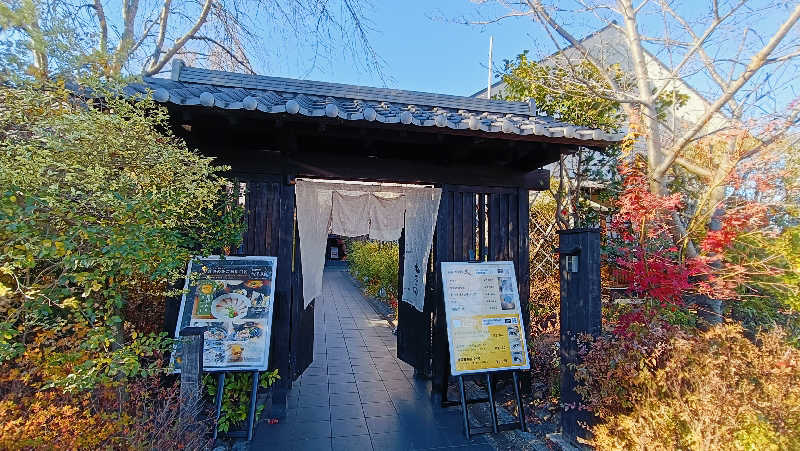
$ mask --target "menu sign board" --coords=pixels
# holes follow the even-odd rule
[[[513,263],[509,261],[475,263],[443,262],[441,266],[450,353],[451,374],[458,375],[490,371],[530,368],[517,283]]]
[[[225,371],[266,370],[268,366],[277,258],[262,256],[240,257],[227,256],[223,259],[217,256],[195,258],[189,264],[176,332],[177,338],[181,329],[188,327],[207,327],[204,336],[203,367],[205,371]],[[178,343],[173,362],[176,371],[180,371],[181,347]]]

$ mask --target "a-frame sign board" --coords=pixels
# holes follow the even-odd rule
[[[489,262],[441,262],[441,270],[450,357],[450,373],[458,378],[465,433],[468,438],[474,433],[483,433],[520,428],[526,430],[524,411],[519,390],[518,371],[530,367],[523,319],[513,262],[507,261]],[[499,424],[496,412],[492,374],[505,371],[512,371],[515,395],[519,413],[518,422]],[[492,427],[473,427],[469,419],[467,404],[486,401],[491,404]],[[487,385],[488,399],[467,400],[464,384],[464,375],[485,375]]]
[[[187,268],[186,280],[175,333],[178,337],[182,329],[190,327],[201,327],[205,329],[202,362],[203,371],[217,373],[216,420],[220,417],[226,372],[253,372],[251,396],[247,420],[247,439],[252,439],[256,407],[256,397],[259,384],[259,372],[268,370],[277,264],[277,258],[269,256],[211,256],[192,259]],[[179,372],[182,352],[179,342],[173,355],[173,367]],[[217,427],[215,426],[214,440],[217,436]]]

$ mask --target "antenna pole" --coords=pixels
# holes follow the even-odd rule
[[[487,87],[486,98],[491,99],[492,74],[492,63],[493,41],[493,36],[490,36],[489,52],[488,65],[488,76]]]

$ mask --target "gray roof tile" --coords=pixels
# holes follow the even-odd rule
[[[130,85],[126,88],[129,95],[152,90],[154,99],[160,102],[184,105],[201,105],[218,108],[256,110],[268,113],[286,113],[317,117],[338,117],[345,120],[361,120],[404,124],[409,126],[480,130],[485,132],[572,138],[578,140],[588,140],[612,143],[622,140],[622,133],[610,134],[598,129],[587,128],[561,122],[551,116],[540,116],[528,102],[512,102],[380,88],[376,88],[233,73],[187,67],[180,66],[172,72],[177,75],[178,80],[144,77],[143,83]]]

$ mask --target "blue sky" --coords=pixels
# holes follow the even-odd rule
[[[494,36],[494,69],[502,69],[504,59],[510,59],[527,49],[534,60],[554,52],[555,48],[542,26],[527,17],[517,17],[486,25],[465,24],[464,22],[496,18],[509,11],[497,0],[351,0],[355,4],[364,6],[363,14],[371,20],[369,35],[371,44],[384,61],[382,78],[365,68],[363,56],[354,58],[336,35],[324,41],[331,51],[316,59],[308,33],[315,26],[315,16],[299,15],[305,27],[296,35],[270,11],[250,11],[247,18],[257,38],[248,46],[256,72],[266,75],[460,95],[470,95],[486,86],[489,37]],[[742,30],[749,31],[746,54],[754,54],[784,19],[797,0],[749,0],[745,11],[709,40],[709,50],[718,58],[730,58],[735,55]],[[799,62],[771,69],[770,83],[755,91],[757,102],[785,103],[799,95],[796,80]],[[548,4],[559,5],[553,14],[574,36],[581,38],[606,24],[591,13],[574,13],[579,8],[572,0],[549,0]],[[648,36],[681,39],[681,32],[672,25],[665,29],[663,13],[651,4],[639,14],[639,30]],[[692,25],[696,32],[701,32],[708,22],[710,1],[680,0],[671,3]],[[686,80],[711,99],[718,95],[716,86],[704,72],[688,66]],[[119,0],[103,0],[113,31],[118,32],[120,19]],[[783,54],[800,49],[800,24],[786,38]],[[680,50],[669,56],[651,48],[663,61],[675,63],[681,58]],[[343,7],[341,0],[329,0],[319,3],[334,9]],[[157,10],[159,0],[142,1],[152,7],[151,13]],[[736,64],[733,73],[740,73],[744,65]],[[283,0],[264,4],[291,5]],[[141,67],[134,64],[131,70],[138,73]],[[174,26],[179,17],[172,17],[170,24]],[[727,73],[724,61],[719,68]],[[599,15],[609,15],[600,10]]]
[[[464,16],[475,18],[476,6],[467,0],[413,0],[391,1],[382,0],[373,2],[373,8],[369,16],[373,22],[372,43],[385,62],[386,85],[393,88],[459,95],[470,95],[486,86],[489,36],[494,35],[494,66],[500,69],[503,58],[512,58],[525,49],[535,50],[537,44],[532,33],[538,33],[538,27],[529,19],[516,19],[485,26],[456,23],[458,18]],[[292,58],[285,58],[282,64],[271,63],[260,67],[259,72],[268,75],[292,77],[362,85],[383,86],[382,79],[360,68],[344,57],[320,63],[309,73],[308,55],[299,54]],[[540,38],[549,45],[547,36]],[[284,48],[282,53],[288,54],[290,49]]]
[[[489,36],[494,36],[494,68],[501,69],[504,59],[511,59],[524,50],[529,50],[534,60],[555,51],[550,38],[537,23],[527,17],[512,18],[488,25],[465,25],[464,18],[473,20],[495,18],[507,11],[495,1],[487,1],[480,5],[468,0],[372,0],[372,9],[365,14],[372,19],[371,43],[385,61],[385,80],[363,69],[344,53],[319,62],[311,70],[309,49],[295,45],[290,36],[271,40],[280,47],[265,64],[257,65],[257,71],[263,74],[361,85],[378,86],[459,95],[470,95],[486,86]],[[748,28],[767,38],[785,17],[792,2],[765,0],[753,0],[753,16],[742,15],[743,22],[729,24],[731,30]],[[564,9],[556,14],[570,32],[581,38],[606,24],[588,14],[568,14],[566,1]],[[709,6],[704,2],[696,3],[692,1],[675,3],[675,8],[689,19],[697,29],[702,30]],[[660,35],[664,29],[661,15],[644,12],[640,18],[640,32]],[[702,92],[717,89],[704,74],[689,76],[691,83]],[[790,81],[771,94],[784,100],[798,96]],[[735,51],[735,46],[721,39],[716,43],[715,52]],[[800,42],[799,25],[786,41]],[[754,37],[751,42],[758,49],[763,42]],[[781,80],[786,83],[785,74],[777,74]],[[668,55],[658,55],[668,60]]]

